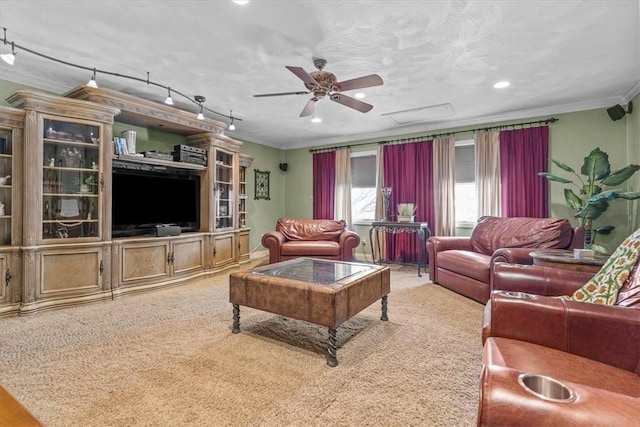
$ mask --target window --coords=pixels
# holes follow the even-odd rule
[[[377,158],[375,152],[360,152],[351,154],[351,177],[352,181],[351,194],[351,201],[352,221],[354,224],[363,223],[369,223],[375,220],[376,194],[376,180]]]
[[[477,222],[477,204],[475,176],[475,146],[473,140],[456,141],[455,154],[455,218],[457,227],[472,227]]]

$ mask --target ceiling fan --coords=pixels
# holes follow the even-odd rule
[[[376,74],[373,74],[339,82],[334,74],[323,70],[327,62],[325,59],[313,57],[314,66],[319,70],[308,73],[301,67],[285,66],[289,70],[304,82],[307,91],[301,91],[261,94],[254,95],[254,97],[264,97],[290,95],[300,95],[313,94],[300,114],[300,117],[311,116],[314,112],[315,103],[327,96],[331,100],[338,103],[361,112],[365,113],[371,110],[374,106],[343,94],[344,91],[352,90],[382,85],[383,81],[381,77]]]

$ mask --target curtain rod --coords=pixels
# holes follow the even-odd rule
[[[340,149],[364,145],[379,144],[384,145],[388,144],[401,143],[435,138],[443,136],[450,136],[462,133],[484,131],[499,129],[505,129],[537,124],[546,124],[553,123],[560,120],[554,117],[543,120],[528,122],[482,127],[483,128],[475,128],[457,131],[446,132],[434,134],[418,136],[407,138],[403,138],[392,140],[387,140],[375,142],[370,142],[339,146],[316,149],[310,149],[310,153],[329,151],[334,151]]]

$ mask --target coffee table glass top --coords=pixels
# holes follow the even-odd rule
[[[306,258],[299,258],[277,265],[271,265],[256,269],[251,272],[255,274],[284,278],[322,285],[329,285],[342,280],[356,274],[367,271],[373,270],[375,267],[371,265],[345,262]]]

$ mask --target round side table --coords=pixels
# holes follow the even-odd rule
[[[592,258],[575,258],[572,251],[534,251],[529,254],[533,259],[533,264],[536,265],[563,269],[567,270],[591,272],[595,273],[599,271],[603,264],[608,260],[609,256],[596,255]]]

